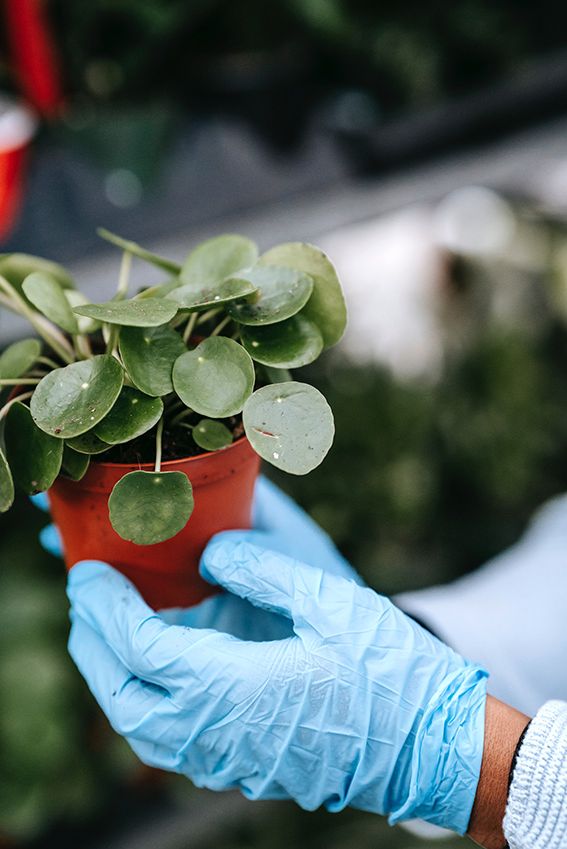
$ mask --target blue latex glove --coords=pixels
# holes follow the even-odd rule
[[[255,539],[266,547],[299,559],[321,568],[330,573],[339,575],[361,582],[360,578],[338,551],[326,533],[288,496],[266,478],[260,476],[256,485],[253,509],[253,526],[263,534]],[[248,601],[232,594],[220,594],[209,598],[191,608],[164,611],[162,615],[169,623],[202,628],[214,627],[245,640],[271,640],[291,636],[292,630],[289,619],[253,607]],[[55,556],[61,556],[62,550],[59,532],[55,525],[49,524],[40,533],[40,540],[44,548]],[[48,511],[49,507],[45,492],[31,498],[32,502],[41,509]]]
[[[485,673],[431,636],[383,597],[353,582],[251,543],[264,535],[234,531],[218,535],[208,546],[201,561],[204,576],[262,609],[290,618],[294,636],[271,642],[246,642],[216,630],[170,626],[146,605],[129,581],[104,563],[81,563],[70,572],[68,591],[73,610],[69,651],[112,724],[145,763],[187,775],[196,785],[218,790],[238,787],[249,798],[295,799],[306,810],[323,805],[334,812],[347,805],[390,815],[390,822],[419,817],[463,833],[466,829],[476,790],[483,749],[485,690]]]

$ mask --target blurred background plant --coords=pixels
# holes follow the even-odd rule
[[[148,96],[162,98],[166,91],[171,99],[186,104],[216,81],[202,67],[214,59],[226,67],[225,85],[235,89],[243,80],[276,84],[288,69],[279,51],[290,46],[297,50],[293,62],[322,90],[347,83],[364,86],[385,113],[398,112],[409,104],[431,103],[445,96],[460,95],[517,68],[545,50],[563,47],[556,3],[546,0],[537,9],[528,2],[473,0],[457,4],[432,3],[376,4],[364,0],[282,0],[270,5],[254,0],[234,3],[229,0],[199,0],[189,4],[179,0],[96,0],[78,4],[68,0],[47,0],[55,41],[59,46],[65,86],[72,102],[84,99],[100,103],[137,101],[146,104]],[[298,61],[301,52],[310,59],[307,64]]]

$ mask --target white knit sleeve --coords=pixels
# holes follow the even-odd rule
[[[530,724],[520,748],[514,770],[504,822],[504,830],[510,849],[567,849],[567,702],[549,701],[541,708]]]

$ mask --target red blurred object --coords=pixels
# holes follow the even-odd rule
[[[43,117],[52,118],[58,113],[63,102],[63,94],[58,61],[45,10],[43,0],[4,0],[7,35],[14,68],[23,96],[38,110]]]
[[[0,98],[0,242],[4,239],[12,229],[20,206],[24,184],[25,162],[30,142],[34,135],[37,127],[37,121],[32,112],[27,107],[7,98]]]
[[[61,532],[67,568],[84,559],[105,561],[121,571],[136,585],[147,602],[155,609],[192,606],[218,591],[200,577],[198,570],[200,555],[212,535],[222,530],[250,527],[254,486],[261,462],[244,436],[226,449],[189,458],[162,463],[162,471],[181,471],[187,474],[193,486],[195,505],[193,513],[184,529],[170,540],[150,546],[139,546],[124,540],[113,530],[109,520],[108,499],[114,485],[127,473],[139,469],[153,471],[152,463],[139,466],[93,462],[83,480],[76,482],[60,477],[49,491],[51,513]]]

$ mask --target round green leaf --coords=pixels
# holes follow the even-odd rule
[[[208,337],[193,350],[185,353],[176,360],[173,370],[173,383],[175,390],[183,402],[198,413],[213,418],[224,418],[240,412],[253,389],[255,377],[253,362],[247,352],[235,341],[225,337]]]
[[[194,440],[197,445],[207,451],[213,451],[225,448],[232,443],[233,439],[232,433],[225,425],[220,422],[209,419],[203,419],[193,428],[192,435]]]
[[[63,267],[57,263],[38,257],[21,253],[13,253],[0,256],[0,274],[4,277],[23,295],[22,283],[29,275],[35,272],[45,273],[54,279],[65,289],[74,289],[74,280]]]
[[[319,327],[326,347],[336,344],[344,333],[347,321],[347,311],[343,292],[335,269],[328,257],[318,248],[310,244],[295,242],[276,246],[260,257],[259,265],[287,266],[310,275],[314,282],[313,292],[303,312],[311,320]]]
[[[110,444],[101,440],[95,433],[93,429],[68,440],[66,444],[72,448],[75,452],[85,455],[94,455],[101,454],[110,449]]]
[[[151,264],[174,274],[179,274],[180,270],[179,265],[167,259],[148,251],[135,242],[120,237],[103,228],[99,228],[96,233],[102,238],[129,253]]]
[[[260,363],[282,369],[297,368],[313,362],[319,355],[323,348],[323,338],[317,326],[303,315],[295,315],[285,321],[272,325],[242,328],[241,339],[243,345],[253,359]]]
[[[0,356],[0,379],[16,379],[20,377],[30,370],[40,355],[41,351],[41,343],[36,339],[25,339],[10,345]]]
[[[89,304],[90,302],[84,294],[74,289],[65,289],[64,294],[71,308],[82,306]],[[100,328],[100,322],[96,321],[93,319],[81,316],[75,316],[78,325],[79,333],[84,334],[89,334],[94,332]]]
[[[198,286],[191,284],[179,287],[169,293],[168,298],[177,303],[180,309],[189,310],[201,310],[211,307],[218,306],[256,293],[256,289],[250,282],[233,278],[210,286]]]
[[[283,471],[298,475],[306,474],[319,465],[332,445],[334,434],[334,424],[332,412],[324,396],[312,386],[294,381],[261,387],[248,399],[243,412],[243,421],[247,437],[255,450],[261,457]]]
[[[179,305],[165,298],[148,298],[140,300],[135,299],[119,301],[111,301],[104,303],[87,305],[75,308],[74,312],[79,315],[84,316],[106,323],[115,324],[124,326],[147,327],[159,326],[167,322],[175,316]]]
[[[63,452],[63,442],[41,431],[33,421],[29,408],[20,402],[12,405],[8,414],[5,429],[6,453],[15,483],[28,495],[47,490],[53,483],[60,471]]]
[[[162,542],[174,536],[184,528],[192,513],[194,504],[192,486],[186,475],[181,472],[157,472],[135,471],[126,475],[115,485],[109,500],[110,521],[115,531],[124,539],[139,545],[149,545]]]
[[[0,513],[6,512],[13,504],[15,494],[13,480],[8,461],[0,444]]]
[[[234,319],[242,324],[251,325],[271,324],[285,320],[300,311],[308,301],[313,290],[313,281],[311,277],[295,269],[280,267],[256,267],[238,274],[238,279],[248,281],[258,292],[256,296],[246,301],[227,303],[227,310]]]
[[[81,480],[88,470],[90,462],[90,456],[86,454],[77,452],[69,446],[66,442],[63,449],[62,468],[63,474],[68,478],[75,481]]]
[[[71,334],[77,334],[79,330],[77,320],[60,284],[49,275],[43,272],[34,272],[25,279],[22,286],[24,293],[29,301],[44,315],[55,324]]]
[[[82,434],[95,427],[107,414],[119,396],[123,383],[124,373],[120,364],[114,357],[107,355],[98,355],[90,359],[72,364],[63,368],[54,370],[43,378],[34,391],[30,405],[33,419],[42,430],[61,439],[68,439]]]
[[[122,390],[116,402],[108,414],[94,429],[96,435],[105,442],[111,444],[117,444],[130,441],[145,433],[157,424],[163,412],[163,403],[160,398],[149,397],[136,389],[126,386]]]
[[[163,396],[173,391],[172,374],[173,365],[178,357],[187,350],[179,333],[166,324],[161,326],[150,328],[125,328],[121,329],[119,344],[121,356],[129,376],[136,387],[148,395],[155,396]]]
[[[205,288],[219,282],[241,270],[255,264],[258,255],[257,247],[253,241],[239,235],[227,234],[210,239],[197,246],[188,256],[183,265],[180,276],[182,284],[192,284]]]

